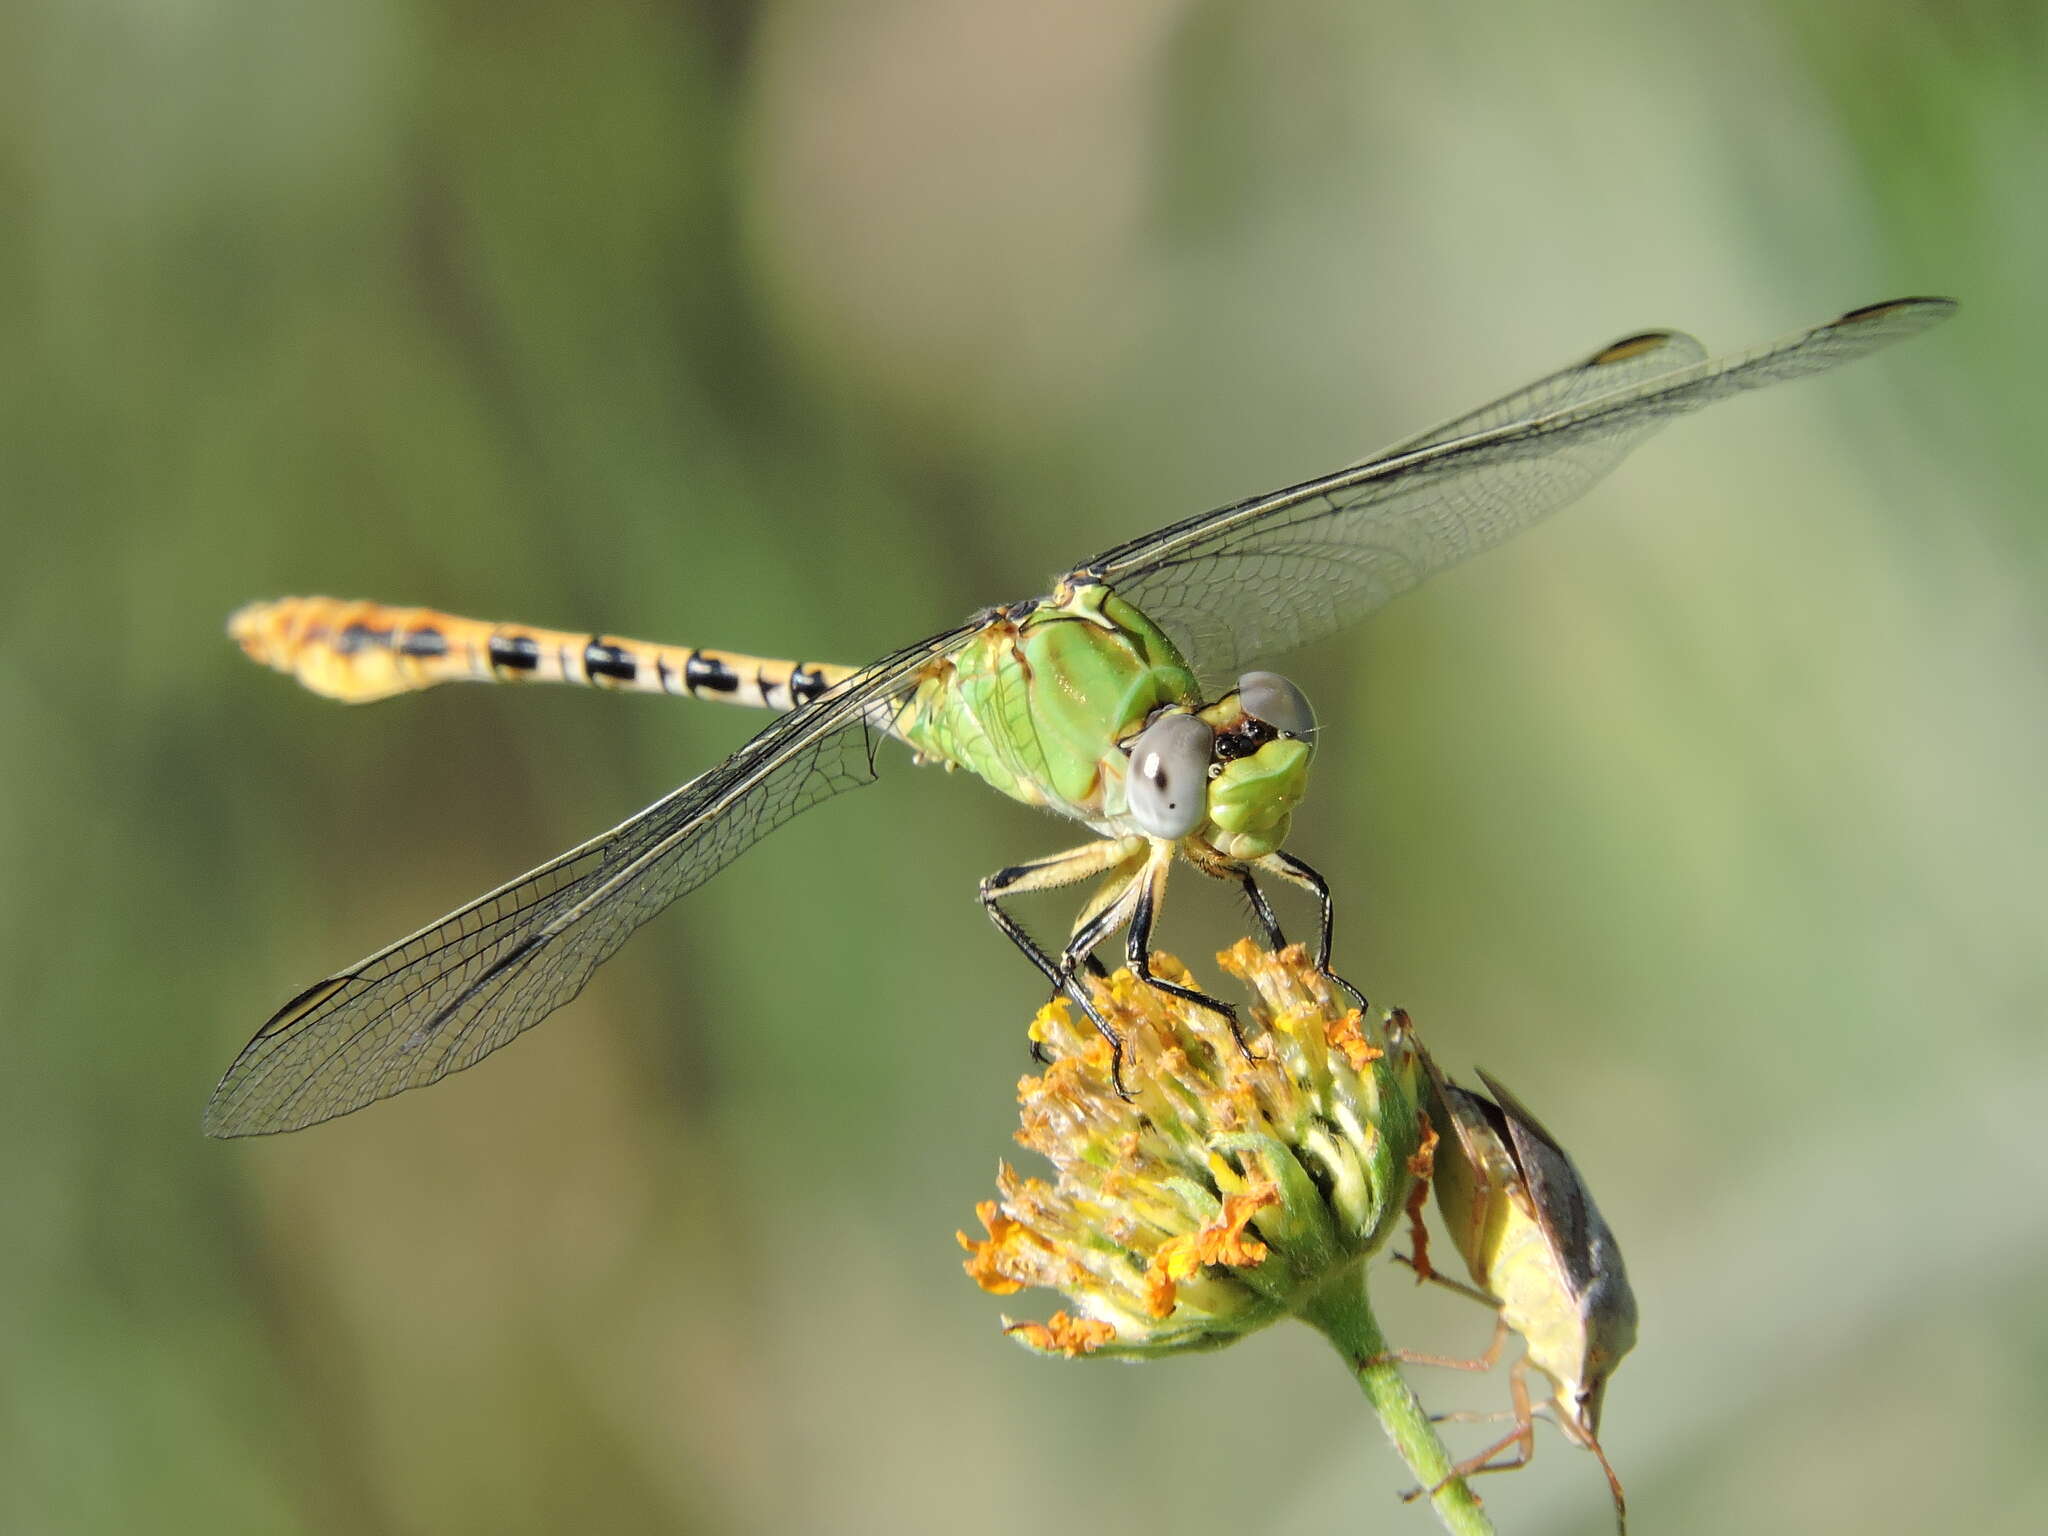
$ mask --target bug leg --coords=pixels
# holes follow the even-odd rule
[[[1585,1443],[1599,1461],[1608,1482],[1616,1518],[1618,1536],[1626,1536],[1626,1502],[1623,1487],[1613,1467],[1596,1439],[1588,1438]]]
[[[1437,1419],[1438,1423],[1457,1423],[1469,1417],[1512,1417],[1517,1426],[1475,1456],[1467,1456],[1426,1489],[1408,1489],[1401,1496],[1401,1503],[1410,1503],[1422,1497],[1434,1497],[1462,1477],[1478,1477],[1483,1473],[1508,1473],[1528,1464],[1536,1452],[1536,1416],[1530,1407],[1530,1392],[1522,1374],[1524,1363],[1519,1360],[1507,1376],[1507,1385],[1517,1403],[1512,1413],[1485,1413],[1478,1415],[1446,1413]],[[1511,1445],[1517,1452],[1505,1460],[1492,1460]]]
[[[1533,1413],[1525,1378],[1526,1362],[1518,1360],[1509,1375],[1515,1425],[1511,1432],[1482,1451],[1456,1464],[1446,1476],[1426,1490],[1419,1488],[1407,1491],[1401,1496],[1405,1503],[1426,1495],[1432,1497],[1451,1481],[1487,1473],[1513,1470],[1528,1464],[1534,1449]],[[1497,1461],[1492,1459],[1511,1448],[1515,1451],[1511,1457]]]
[[[1359,988],[1330,970],[1333,934],[1334,904],[1327,881],[1318,872],[1296,857],[1283,851],[1277,851],[1256,861],[1258,867],[1313,894],[1319,903],[1320,921],[1315,960],[1317,970],[1348,994],[1361,1011],[1369,1011],[1369,1003]]]
[[[1498,1299],[1477,1288],[1452,1279],[1432,1266],[1425,1272],[1418,1270],[1418,1283],[1428,1282],[1460,1294],[1490,1309],[1497,1310],[1500,1304]],[[1396,1252],[1392,1256],[1394,1260],[1412,1269],[1417,1268],[1414,1260],[1408,1255]]]
[[[1400,1362],[1468,1372],[1486,1372],[1497,1365],[1509,1331],[1506,1321],[1497,1319],[1494,1334],[1486,1351],[1480,1356],[1464,1359],[1403,1350],[1390,1350],[1372,1360],[1371,1364],[1390,1359]],[[1445,1282],[1471,1295],[1479,1295],[1453,1282]]]
[[[1237,1046],[1246,1060],[1262,1060],[1250,1049],[1235,1009],[1228,1003],[1186,985],[1156,976],[1151,969],[1151,935],[1171,858],[1170,845],[1162,845],[1134,882],[1136,897],[1130,918],[1127,953],[1128,965],[1135,976],[1159,990],[1217,1014],[1224,1019]]]

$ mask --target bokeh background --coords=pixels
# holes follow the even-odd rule
[[[0,11],[0,790],[0,1529],[22,1532],[1429,1530],[1347,1378],[1307,1329],[1279,1328],[1219,1356],[1140,1368],[1035,1361],[998,1336],[999,1303],[961,1276],[954,1240],[1005,1152],[1036,983],[975,907],[977,876],[1071,836],[971,783],[910,770],[799,821],[639,937],[562,1016],[469,1075],[302,1136],[223,1146],[197,1132],[206,1089],[256,1024],[305,983],[632,811],[735,747],[758,722],[707,706],[541,690],[455,690],[349,711],[249,668],[219,626],[247,598],[310,591],[858,663],[1164,520],[1341,463],[1632,329],[1676,323],[1727,349],[1902,292],[1960,295],[1955,323],[1869,363],[1676,425],[1571,513],[1299,659],[1328,743],[1295,845],[1339,886],[1341,968],[1414,1013],[1453,1070],[1486,1064],[1574,1147],[1630,1257],[1645,1333],[1610,1396],[1607,1440],[1647,1531],[2036,1529],[2048,1488],[2044,1066],[2044,319],[2048,319],[2048,27],[2037,4],[1442,5],[465,3],[34,0]],[[1484,1488],[1505,1531],[1602,1529],[1599,1471],[1545,1428],[1534,1467]],[[1412,1348],[1476,1349],[1486,1319],[1384,1272],[1388,1325]],[[1166,938],[1199,961],[1235,914],[1181,881]],[[1421,1375],[1432,1403],[1492,1405],[1505,1385]]]

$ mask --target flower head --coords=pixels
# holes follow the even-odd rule
[[[977,1207],[985,1236],[961,1235],[969,1275],[997,1295],[1035,1286],[1062,1292],[1070,1306],[1043,1323],[1009,1324],[1011,1335],[1042,1353],[1143,1356],[1215,1347],[1295,1311],[1305,1295],[1376,1249],[1398,1222],[1417,1168],[1419,1067],[1411,1051],[1347,1004],[1297,945],[1272,954],[1244,940],[1217,958],[1251,995],[1241,1045],[1222,1016],[1123,973],[1092,984],[1097,1008],[1125,1040],[1120,1093],[1106,1040],[1059,999],[1039,1011],[1030,1034],[1050,1065],[1020,1082],[1020,1143],[1052,1163],[1052,1180],[998,1169],[998,1199]],[[1177,961],[1155,954],[1153,971],[1171,981],[1191,979]]]

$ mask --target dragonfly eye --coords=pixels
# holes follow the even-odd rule
[[[1313,743],[1317,727],[1314,711],[1302,691],[1289,680],[1276,673],[1259,671],[1241,675],[1237,684],[1241,706],[1247,715],[1272,727],[1281,733]]]
[[[1126,803],[1133,819],[1148,835],[1176,839],[1193,831],[1206,815],[1208,773],[1216,737],[1209,724],[1188,713],[1168,713],[1157,718],[1133,742]]]

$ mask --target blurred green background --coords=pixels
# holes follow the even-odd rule
[[[614,821],[732,750],[759,722],[730,710],[560,691],[452,690],[354,711],[313,699],[238,658],[220,623],[244,599],[315,592],[858,663],[1164,520],[1336,465],[1644,325],[1685,325],[1722,351],[1903,292],[1954,292],[1958,321],[1870,363],[1679,424],[1568,515],[1298,660],[1327,741],[1294,845],[1338,884],[1340,968],[1413,1012],[1453,1071],[1481,1062],[1532,1102],[1575,1151],[1631,1259],[1645,1333],[1609,1397],[1607,1442],[1646,1530],[2036,1530],[2048,1486],[2044,1065],[2044,495],[2039,358],[2048,304],[2048,26],[2036,4],[1439,5],[726,5],[37,0],[0,11],[0,489],[7,530],[0,650],[0,1529],[10,1532],[1429,1530],[1347,1378],[1305,1328],[1148,1369],[1041,1363],[1001,1340],[996,1316],[1053,1304],[977,1293],[953,1242],[1005,1153],[1036,983],[975,907],[977,876],[1072,838],[969,781],[911,771],[799,821],[639,937],[568,1011],[472,1074],[298,1137],[222,1146],[197,1133],[206,1090],[255,1025],[303,984]],[[1484,1488],[1505,1531],[1602,1529],[1598,1468],[1543,1428],[1535,1466]],[[1384,1272],[1384,1312],[1411,1348],[1476,1349],[1486,1319]],[[1201,962],[1232,910],[1182,880],[1165,941]],[[1433,1404],[1494,1405],[1505,1384],[1423,1376]]]

